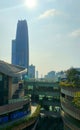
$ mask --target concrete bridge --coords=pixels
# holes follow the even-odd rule
[[[59,83],[55,83],[52,81],[47,81],[43,80],[45,81],[39,80],[27,80],[24,82],[25,88],[25,94],[30,96],[31,97],[31,101],[34,102],[39,103],[44,110],[45,111],[40,111],[47,115],[53,116],[56,117],[60,117],[60,111],[57,111],[56,108],[60,108],[60,88]]]

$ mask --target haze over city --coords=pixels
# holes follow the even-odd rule
[[[44,0],[42,1],[38,0],[34,0],[33,4],[31,6],[27,1],[27,0],[17,0],[12,1],[10,0],[4,1],[0,1],[0,49],[1,47],[0,54],[0,60],[4,60],[8,62],[11,62],[11,53],[12,39],[14,39],[16,34],[17,21],[22,19],[26,19],[28,24],[29,38],[29,52],[30,58],[29,56],[30,61],[29,64],[34,64],[41,74],[45,74],[49,71],[54,70],[56,71],[65,70],[73,66],[74,67],[79,67],[80,65],[79,56],[80,58],[80,19],[79,15],[80,9],[80,1],[78,0],[73,0],[75,1],[69,0]]]

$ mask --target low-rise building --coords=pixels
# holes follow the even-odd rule
[[[19,77],[23,74],[26,73],[27,70],[22,67],[13,65],[11,64],[9,64],[3,61],[0,61],[0,130],[7,126],[11,125],[15,122],[16,122],[29,114],[31,109],[30,104],[30,100],[24,98],[24,94],[23,83],[21,82],[16,83],[16,84],[12,82],[14,77],[17,78],[15,77]]]

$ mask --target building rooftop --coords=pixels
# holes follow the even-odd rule
[[[26,73],[27,71],[27,69],[23,68],[23,67],[11,64],[8,63],[0,60],[0,72],[12,77],[16,77],[21,76],[21,75]]]

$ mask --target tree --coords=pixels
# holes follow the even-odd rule
[[[69,68],[71,69],[67,70],[66,75],[67,73],[67,78],[68,82],[73,83],[76,85],[78,85],[80,80],[79,75],[80,77],[80,72],[73,68]]]

